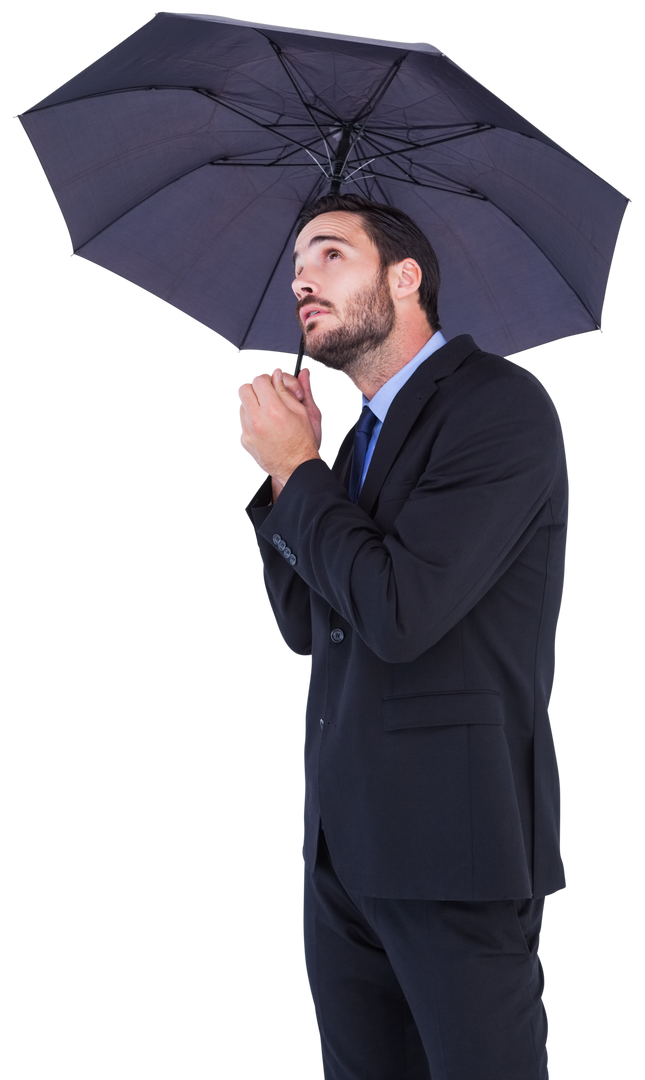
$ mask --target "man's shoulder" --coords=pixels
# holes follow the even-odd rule
[[[467,414],[513,415],[517,419],[523,416],[539,416],[562,427],[562,417],[550,389],[533,368],[517,360],[481,349],[468,334],[448,341],[434,356],[441,362],[441,353],[452,348],[452,356],[446,351],[446,361],[432,375],[440,392],[440,399],[449,412],[465,409]]]
[[[440,378],[444,375],[459,375],[464,382],[481,382],[497,379],[514,379],[540,390],[549,390],[545,382],[536,373],[534,369],[510,356],[502,356],[482,349],[467,333],[447,340],[444,346],[429,357],[429,365],[434,360],[434,376]]]

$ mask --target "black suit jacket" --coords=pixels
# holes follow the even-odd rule
[[[558,417],[545,390],[530,373],[500,357],[482,352],[467,335],[449,341],[418,368],[389,407],[357,506],[349,501],[347,490],[353,431],[346,437],[332,470],[321,459],[303,463],[293,474],[272,508],[268,480],[247,509],[256,529],[269,597],[281,632],[292,650],[314,654],[307,712],[305,861],[313,869],[321,821],[336,870],[347,888],[376,897],[479,900],[542,896],[565,884],[559,852],[559,794],[557,768],[547,709],[553,674],[554,639],[563,577],[567,492],[565,459]]]

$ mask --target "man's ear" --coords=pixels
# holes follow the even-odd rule
[[[389,267],[389,278],[393,299],[404,300],[418,292],[422,278],[422,272],[418,263],[413,258],[407,258]]]

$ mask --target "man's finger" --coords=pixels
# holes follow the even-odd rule
[[[276,369],[273,374],[272,381],[277,393],[281,395],[286,404],[292,407],[297,400],[298,405],[305,404],[305,393],[298,379],[294,376],[284,372],[280,369]]]
[[[302,368],[299,374],[299,380],[302,387],[305,393],[311,393],[310,376],[310,372],[308,368]]]
[[[243,385],[239,388],[238,393],[241,403],[241,407],[248,417],[252,417],[256,415],[260,407],[260,403],[253,385],[248,383]]]
[[[276,390],[273,378],[267,374],[263,374],[253,378],[252,387],[260,406],[264,407],[273,400]]]
[[[270,369],[276,383],[281,382],[283,387],[296,397],[299,401],[303,401],[303,397],[305,396],[298,380],[292,372],[289,372],[278,364]]]

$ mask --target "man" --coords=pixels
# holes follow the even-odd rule
[[[404,213],[353,196],[326,196],[302,216],[295,248],[295,292],[308,355],[351,376],[368,407],[342,446],[332,470],[319,458],[320,414],[312,398],[309,376],[263,375],[240,389],[243,444],[270,476],[249,507],[264,563],[267,589],[280,628],[291,649],[313,655],[306,742],[305,933],[307,964],[321,1035],[325,1077],[333,1080],[545,1080],[546,1030],[537,947],[544,895],[565,885],[558,847],[558,778],[547,712],[553,669],[553,644],[562,584],[566,512],[566,471],[560,430],[553,404],[532,375],[503,359],[481,351],[467,335],[444,342],[437,316],[438,267],[428,240]]]

